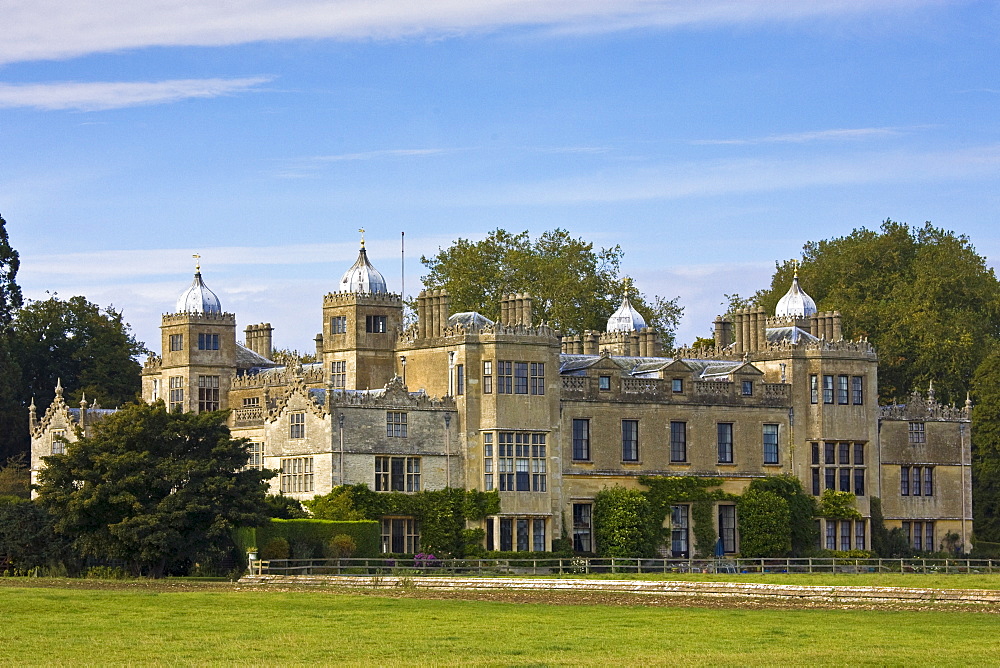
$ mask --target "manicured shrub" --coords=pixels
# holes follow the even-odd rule
[[[260,558],[266,560],[278,559],[277,560],[290,558],[291,551],[288,539],[280,537],[275,537],[268,540],[260,550]]]
[[[357,548],[355,541],[351,536],[344,534],[337,534],[327,542],[327,551],[330,556],[336,558],[351,558],[354,554]]]
[[[746,557],[779,557],[787,555],[792,547],[791,538],[790,515],[788,502],[773,492],[751,488],[742,495],[738,503],[738,526],[740,534],[740,555]]]
[[[293,519],[289,520],[273,519],[264,525],[255,529],[252,535],[238,536],[244,550],[249,545],[265,545],[273,538],[281,538],[287,541],[293,558],[316,558],[324,554],[331,539],[338,535],[344,535],[350,537],[356,545],[354,557],[379,557],[380,537],[380,526],[378,522],[365,520],[342,522],[312,519]]]
[[[617,486],[610,489],[604,489],[595,496],[593,511],[593,522],[598,554],[603,557],[654,557],[663,537],[661,523],[645,493]]]

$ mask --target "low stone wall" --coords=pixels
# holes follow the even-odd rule
[[[858,586],[799,585],[722,582],[608,580],[525,578],[474,578],[418,576],[320,576],[248,575],[240,579],[240,584],[337,587],[352,588],[383,588],[408,587],[443,590],[454,589],[468,590],[483,589],[521,590],[610,591],[682,597],[715,597],[799,601],[858,603],[921,603],[1000,604],[1000,591],[985,590]]]

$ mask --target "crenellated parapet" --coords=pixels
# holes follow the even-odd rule
[[[325,379],[322,365],[317,364],[303,367],[288,366],[265,370],[253,374],[233,375],[231,387],[233,390],[244,389],[254,389],[290,385],[300,379],[307,385],[313,385],[325,383]]]
[[[822,339],[818,341],[808,341],[800,344],[804,350],[809,351],[844,353],[856,354],[868,357],[872,359],[877,358],[877,354],[873,345],[866,339],[861,339],[853,341],[844,339],[836,340],[830,340]]]
[[[323,299],[323,303],[324,307],[332,307],[350,305],[361,303],[373,305],[383,305],[397,307],[401,306],[402,300],[401,295],[385,292],[359,292],[339,291],[326,294]]]
[[[143,365],[143,373],[159,373],[162,367],[162,357],[150,351]]]
[[[493,336],[500,337],[506,336],[554,340],[559,337],[559,331],[543,323],[536,326],[510,325],[499,322],[487,325],[481,325],[474,323],[468,325],[460,324],[449,325],[441,329],[439,333],[432,337],[421,336],[416,325],[412,325],[399,333],[399,343],[411,343],[422,339],[460,337],[471,335]]]
[[[162,314],[162,326],[191,324],[196,323],[205,323],[236,326],[236,315],[232,313],[222,312],[178,312]]]
[[[755,359],[778,355],[789,355],[798,352],[828,352],[861,356],[871,359],[877,359],[876,350],[866,338],[853,341],[844,339],[836,340],[821,339],[811,340],[802,339],[796,342],[786,339],[775,342],[770,342],[756,350],[739,352],[735,346],[731,345],[720,348],[716,346],[690,347],[684,346],[675,351],[674,356],[681,359],[704,359],[735,360],[747,358]]]

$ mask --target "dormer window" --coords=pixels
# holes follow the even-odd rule
[[[673,378],[671,384],[673,394],[674,393],[683,393],[683,379],[679,378]]]
[[[743,396],[753,396],[753,381],[749,380],[743,380],[741,384],[741,392]]]
[[[611,376],[599,376],[599,381],[598,385],[600,391],[610,391],[611,387]]]

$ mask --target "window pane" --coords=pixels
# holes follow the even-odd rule
[[[718,462],[723,463],[733,463],[733,443],[732,439],[733,433],[733,423],[718,423],[717,428]]]
[[[573,459],[578,460],[590,460],[589,439],[589,420],[585,419],[573,419]]]
[[[622,420],[622,457],[623,461],[638,461],[638,421],[634,420]]]
[[[686,462],[686,422],[670,422],[670,458],[672,462]]]
[[[778,424],[765,424],[763,427],[763,460],[765,464],[777,464],[779,460],[778,457]]]

